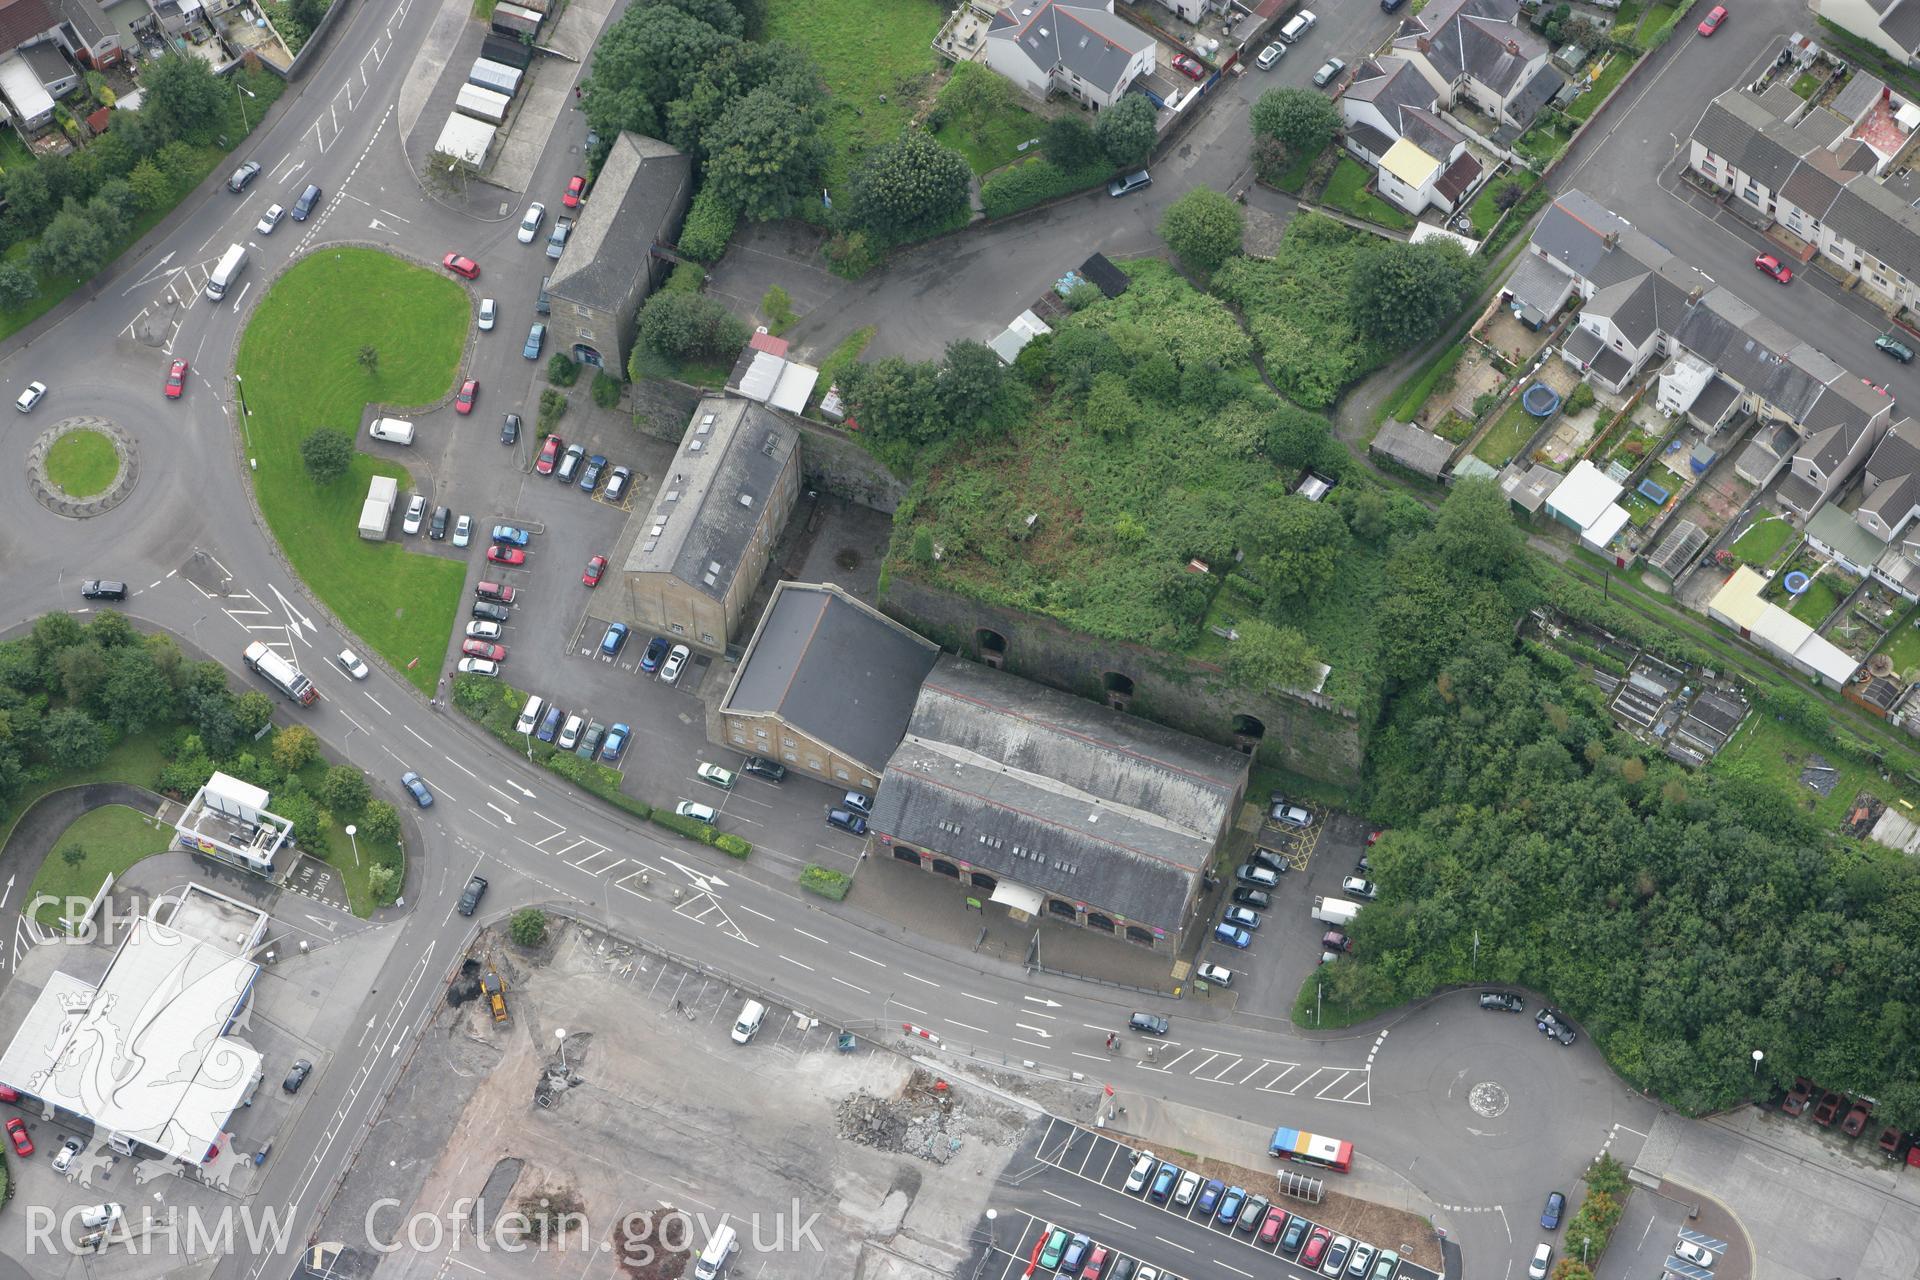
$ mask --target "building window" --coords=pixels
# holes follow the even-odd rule
[[[730,740],[736,744],[742,746],[746,745],[746,735],[739,727],[733,727],[730,731]]]
[[[701,638],[701,642],[706,646],[710,648],[717,647],[715,639],[711,634],[702,633]]]
[[[1760,187],[1752,186],[1744,187],[1741,193],[1743,199],[1757,207],[1761,205]]]
[[[763,741],[768,740],[769,736],[765,728],[756,726],[754,736],[758,739]]]
[[[824,766],[823,762],[817,757],[808,757],[807,767],[814,772],[818,772],[823,770]]]
[[[843,767],[836,765],[833,770],[834,777],[842,782],[848,781],[850,776],[847,770]]]
[[[685,634],[685,629],[682,625],[675,623],[670,623],[667,628],[676,635],[680,635]]]

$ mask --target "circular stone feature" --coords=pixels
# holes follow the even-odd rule
[[[1503,1114],[1508,1108],[1510,1099],[1505,1086],[1492,1082],[1483,1082],[1474,1085],[1469,1092],[1468,1099],[1469,1106],[1479,1115],[1486,1118],[1495,1118]]]
[[[48,481],[71,499],[90,499],[109,489],[119,474],[120,463],[113,439],[104,432],[91,428],[76,428],[62,433],[47,451],[45,464]]]

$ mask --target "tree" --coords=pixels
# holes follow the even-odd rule
[[[557,387],[571,387],[577,383],[581,366],[563,352],[554,352],[549,359],[546,374],[548,382]]]
[[[1078,115],[1062,115],[1048,121],[1040,133],[1040,150],[1045,157],[1063,171],[1071,172],[1104,158],[1101,144],[1096,138],[1094,130]]]
[[[1226,657],[1229,675],[1246,687],[1262,691],[1311,687],[1318,672],[1318,664],[1303,634],[1291,627],[1273,625],[1258,619],[1246,619],[1235,624],[1236,637],[1231,643]]]
[[[361,771],[352,765],[337,765],[329,768],[323,777],[319,792],[321,801],[334,814],[348,817],[361,813],[371,799],[370,787]]]
[[[51,189],[45,167],[38,163],[12,166],[0,179],[0,195],[4,196],[10,218],[17,220],[23,227],[40,228],[50,219],[58,206],[58,201]]]
[[[62,861],[69,867],[76,867],[86,860],[87,854],[85,846],[75,843],[67,846],[61,852]]]
[[[1492,194],[1492,200],[1496,208],[1505,212],[1523,199],[1528,190],[1528,185],[1515,178],[1508,178],[1495,185]]]
[[[174,188],[171,180],[152,157],[142,158],[130,173],[128,183],[142,209],[153,210],[163,207],[172,197]]]
[[[965,156],[940,144],[921,129],[910,129],[899,138],[868,152],[851,180],[847,220],[886,238],[905,239],[934,230],[952,221],[967,208],[972,173]]]
[[[856,362],[842,371],[839,380],[843,396],[863,430],[877,440],[920,442],[936,437],[939,424],[930,421],[934,406],[934,367],[895,356],[871,362]]]
[[[355,360],[369,377],[377,375],[379,362],[379,352],[376,346],[369,344],[364,344],[359,347]]]
[[[1130,167],[1143,163],[1151,151],[1157,138],[1155,107],[1143,95],[1129,93],[1099,114],[1092,133],[1108,160],[1117,167]]]
[[[707,157],[703,181],[715,188],[717,196],[751,219],[762,221],[788,216],[802,199],[812,195],[827,150],[818,136],[818,120],[814,110],[801,108],[769,89],[759,88],[731,103],[704,139]]]
[[[319,757],[319,741],[311,730],[302,725],[293,725],[282,729],[274,735],[272,746],[272,758],[275,765],[285,773],[290,775],[298,772]]]
[[[182,689],[182,709],[198,733],[208,755],[217,759],[224,758],[232,752],[242,734],[242,726],[234,698],[225,687],[225,673],[218,663],[208,661],[191,664]]]
[[[224,126],[218,123],[233,113],[222,111],[228,89],[212,73],[210,65],[202,58],[170,51],[144,65],[141,81],[143,96],[142,114],[150,114],[169,139],[207,139]]]
[[[1357,328],[1384,346],[1398,351],[1435,336],[1470,300],[1477,286],[1477,267],[1458,244],[1442,237],[1416,244],[1385,240],[1355,257],[1350,289],[1352,315]]]
[[[1320,93],[1305,88],[1289,87],[1270,90],[1261,95],[1249,112],[1249,122],[1255,136],[1272,138],[1280,142],[1296,159],[1316,156],[1330,144],[1342,123],[1340,110],[1333,100]]]
[[[531,948],[543,945],[547,939],[549,928],[549,920],[545,913],[536,908],[527,907],[516,911],[510,920],[509,931],[512,941],[518,945]]]
[[[639,344],[674,361],[703,357],[731,357],[745,344],[749,332],[744,323],[732,316],[718,300],[702,295],[665,289],[652,295],[641,308],[638,323]]]
[[[271,721],[274,705],[268,695],[256,689],[251,689],[240,695],[234,702],[234,710],[238,727],[248,737],[255,735]]]
[[[367,874],[369,893],[379,905],[388,905],[397,899],[399,886],[397,869],[389,865],[377,863],[368,867]]]
[[[0,262],[0,308],[17,309],[32,301],[39,293],[38,281],[29,269],[17,261]]]
[[[123,733],[137,733],[151,724],[165,724],[177,715],[178,700],[172,682],[155,661],[154,654],[144,646],[126,646],[112,651],[109,656],[107,676],[95,704],[103,717]]]
[[[77,703],[90,702],[104,686],[109,674],[109,664],[105,648],[90,637],[87,641],[61,652],[56,660],[61,686],[69,699]]]
[[[44,721],[41,736],[42,747],[51,763],[59,769],[90,769],[104,759],[111,745],[107,730],[86,711],[72,707],[63,707],[48,713]]]
[[[742,14],[729,0],[642,0],[642,4],[671,6],[708,25],[727,34],[738,37],[744,34],[744,22]]]
[[[361,835],[371,841],[397,843],[401,833],[401,825],[397,809],[390,802],[380,799],[374,799],[368,802],[357,824]]]
[[[1285,402],[1268,417],[1264,450],[1277,466],[1296,469],[1327,465],[1344,457],[1344,450],[1333,444],[1330,423],[1325,417]]]
[[[316,30],[326,11],[320,0],[288,0],[287,9],[289,16],[300,29],[309,36]]]
[[[947,345],[944,361],[934,381],[935,411],[955,434],[976,434],[984,430],[999,430],[1008,425],[1008,411],[1011,401],[1011,379],[1007,367],[989,347],[975,340],[958,340]]]
[[[1081,415],[1083,424],[1102,438],[1117,439],[1130,435],[1138,419],[1139,410],[1125,376],[1117,372],[1100,372],[1093,377],[1085,405]]]
[[[582,105],[590,126],[608,140],[624,130],[657,137],[662,135],[669,103],[682,95],[682,87],[693,83],[703,67],[737,40],[675,7],[658,4],[630,7],[595,43],[592,71],[582,83]]]
[[[1469,480],[1454,484],[1436,519],[1433,536],[1434,550],[1438,557],[1460,575],[1497,581],[1525,568],[1525,536],[1516,524],[1504,495],[1491,480]]]
[[[341,430],[330,428],[318,428],[305,437],[300,447],[303,463],[310,478],[317,487],[324,487],[345,474],[351,463],[355,451],[352,439]]]
[[[1228,197],[1209,188],[1197,187],[1188,191],[1167,208],[1159,227],[1160,236],[1184,263],[1210,274],[1240,250],[1244,227],[1243,213],[1239,205]]]
[[[43,274],[84,278],[94,275],[106,262],[112,253],[112,239],[99,216],[70,199],[67,204],[48,224],[30,255],[31,264]]]
[[[1243,539],[1248,544],[1246,568],[1250,575],[1265,586],[1270,600],[1281,601],[1317,594],[1334,579],[1351,541],[1344,519],[1331,506],[1271,489],[1251,520]]]

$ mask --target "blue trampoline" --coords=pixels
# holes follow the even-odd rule
[[[1670,495],[1667,489],[1648,478],[1641,481],[1636,487],[1637,493],[1658,505],[1664,505]]]
[[[1556,391],[1542,383],[1537,382],[1522,395],[1522,403],[1528,413],[1538,418],[1548,417],[1558,409],[1561,403],[1561,397]]]
[[[1796,570],[1786,574],[1783,583],[1785,591],[1790,595],[1797,596],[1805,592],[1810,585],[1810,578],[1807,573]]]

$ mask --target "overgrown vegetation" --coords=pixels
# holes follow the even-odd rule
[[[851,887],[852,878],[843,872],[822,867],[816,864],[810,864],[800,874],[799,883],[802,888],[833,901],[843,901]]]

